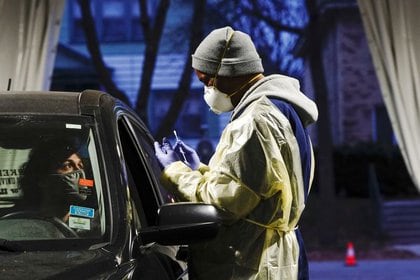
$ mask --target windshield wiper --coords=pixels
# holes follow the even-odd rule
[[[16,242],[5,239],[0,238],[0,251],[1,251],[13,252],[22,251],[22,249]]]

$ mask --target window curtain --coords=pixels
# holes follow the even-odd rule
[[[0,0],[0,24],[1,28],[0,39],[0,90],[6,90],[9,85],[9,79],[11,79],[10,90],[48,90],[50,86],[60,28],[60,22],[64,8],[65,0]]]
[[[416,187],[420,192],[420,75],[419,71],[420,57],[420,0],[404,0],[400,1],[390,0],[358,0],[363,23],[376,72],[386,108],[390,117],[391,123],[407,168]]]

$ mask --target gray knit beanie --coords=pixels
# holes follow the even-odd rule
[[[215,75],[218,70],[217,75],[231,77],[249,74],[263,73],[264,71],[261,60],[251,39],[250,36],[240,31],[236,31],[228,26],[222,28],[213,30],[200,44],[192,56],[192,67],[197,70],[210,75]]]

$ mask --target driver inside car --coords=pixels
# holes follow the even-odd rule
[[[82,235],[98,229],[99,225],[96,211],[91,206],[95,199],[92,200],[93,190],[93,180],[87,179],[82,158],[79,153],[81,146],[76,141],[72,141],[65,139],[53,139],[48,141],[44,141],[40,144],[32,149],[28,160],[23,166],[23,175],[20,181],[20,185],[23,191],[25,208],[37,213],[42,216],[49,217],[57,217],[78,233]],[[71,216],[73,211],[82,213],[81,216]],[[91,213],[93,215],[87,215],[83,213]]]

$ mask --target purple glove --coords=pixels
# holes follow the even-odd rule
[[[163,138],[161,146],[157,141],[154,142],[155,154],[156,157],[162,166],[165,168],[172,163],[178,161],[180,161],[180,157],[178,155],[174,150],[172,147],[171,143],[165,138]]]
[[[182,141],[178,140],[175,145],[174,148],[175,151],[181,159],[184,159],[184,163],[185,163],[190,166],[191,169],[196,170],[197,170],[200,164],[200,159],[196,151],[191,147],[187,145]]]

